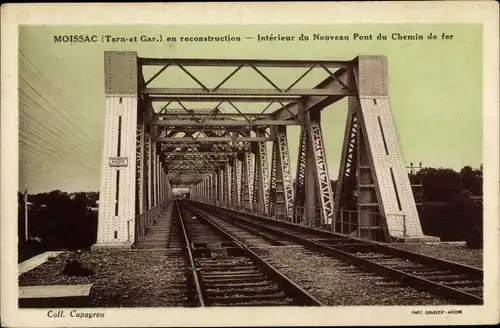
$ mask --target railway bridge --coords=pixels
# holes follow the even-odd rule
[[[134,306],[149,307],[408,305],[483,304],[483,270],[464,263],[463,254],[448,252],[439,244],[426,249],[418,245],[388,244],[394,242],[437,239],[423,235],[411,186],[398,143],[389,105],[386,58],[379,56],[360,56],[350,60],[331,61],[141,58],[134,52],[105,52],[105,87],[106,109],[105,134],[97,241],[92,251],[60,255],[42,269],[20,276],[20,306],[49,307],[68,307],[68,298],[84,307]],[[333,184],[329,170],[324,137],[321,115],[324,110],[341,110],[341,106],[329,106],[345,97],[347,116],[337,182]],[[256,88],[251,79],[238,79],[238,88],[227,87],[245,69],[269,85],[268,89]],[[81,275],[99,271],[99,276],[74,278],[86,285],[54,285],[64,274]],[[207,69],[226,73],[211,85],[196,74]],[[277,82],[275,72],[283,68],[300,72],[295,77]],[[173,69],[185,75],[197,88],[179,88],[187,83],[177,76],[164,79]],[[296,168],[290,161],[290,145],[298,148]],[[325,77],[312,84],[309,77],[320,69]],[[299,138],[290,137],[290,125],[300,129]],[[188,200],[176,196],[181,189],[190,191]],[[446,254],[446,259],[434,257],[435,253]],[[65,269],[54,272],[60,263]]]
[[[142,58],[135,52],[105,52],[105,94],[106,102],[105,139],[101,177],[97,247],[131,247],[154,230],[156,219],[165,211],[172,211],[171,202],[174,188],[189,188],[191,200],[212,208],[223,208],[356,237],[385,242],[430,238],[423,234],[406,167],[399,147],[389,101],[387,59],[383,56],[359,56],[350,60],[283,60]],[[337,181],[333,184],[325,151],[324,126],[327,122],[321,121],[322,110],[347,97],[347,117]],[[198,88],[179,88],[151,87],[152,83],[172,67],[180,71]],[[269,88],[223,88],[226,83],[243,70],[250,70],[259,76]],[[197,69],[217,69],[222,67],[228,72],[215,87],[209,87],[193,72]],[[290,80],[287,87],[279,86],[269,74],[269,70],[283,68],[300,70],[301,75]],[[299,145],[290,145],[287,133],[288,126],[300,127]],[[304,86],[309,75],[319,70],[327,75],[316,85]],[[298,147],[297,163],[290,163],[289,148]],[[146,79],[146,70],[156,72]],[[263,107],[261,111],[252,110],[257,104]]]

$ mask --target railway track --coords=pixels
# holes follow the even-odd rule
[[[384,244],[346,236],[322,230],[309,228],[281,221],[251,215],[220,208],[207,204],[196,203],[196,207],[204,209],[234,222],[250,225],[259,230],[285,240],[292,241],[308,248],[357,266],[365,270],[415,288],[420,291],[429,292],[442,298],[452,300],[460,304],[483,304],[483,271],[476,268],[420,254],[394,248]]]
[[[212,221],[201,212],[176,200],[174,208],[174,217],[178,222],[179,230],[182,236],[182,245],[188,255],[196,297],[195,303],[199,306],[281,306],[285,305],[304,306],[318,306],[322,305],[319,301],[294,283],[245,245],[244,240],[259,244],[272,244],[277,242],[260,234],[252,234],[250,230],[221,223],[222,227]],[[176,242],[174,234],[170,239],[170,243]]]

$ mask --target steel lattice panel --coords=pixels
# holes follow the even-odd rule
[[[330,224],[333,222],[334,212],[334,207],[332,195],[330,179],[327,166],[326,157],[322,135],[321,127],[319,122],[314,122],[308,121],[308,137],[312,146],[312,150],[315,161],[316,186],[323,215],[322,219],[324,224]]]
[[[303,207],[306,203],[305,196],[305,187],[307,154],[307,150],[308,140],[306,128],[304,126],[301,127],[299,143],[299,151],[297,157],[296,177],[295,184],[295,194],[294,205],[296,211],[299,207]]]
[[[247,157],[246,157],[248,168],[247,166],[248,172],[248,190],[249,194],[248,197],[250,201],[253,200],[254,190],[254,185],[253,180],[254,182],[254,163],[255,159],[253,153],[247,153]],[[251,207],[253,208],[253,204],[255,204],[256,203],[251,203]]]
[[[289,156],[289,152],[286,132],[286,128],[281,128],[283,129],[278,129],[279,133],[278,135],[279,145],[279,157],[281,161],[282,170],[281,170],[284,193],[286,205],[286,210],[290,219],[293,215],[293,196],[292,183],[290,163]]]
[[[148,206],[148,210],[152,208],[153,206],[153,202],[152,179],[152,164],[151,160],[152,152],[152,144],[151,140],[150,131],[145,132],[145,151],[146,149],[145,156],[145,164],[147,184],[147,194]]]
[[[343,204],[341,204],[342,194],[346,192],[344,189],[344,184],[353,173],[353,167],[357,166],[354,162],[356,149],[356,141],[358,125],[356,113],[358,105],[357,104],[357,100],[353,97],[349,97],[348,106],[349,107],[346,121],[346,125],[344,134],[344,138],[341,156],[341,161],[339,167],[339,172],[337,181],[334,202],[335,200],[335,209],[340,210]]]

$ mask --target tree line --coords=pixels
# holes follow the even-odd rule
[[[19,261],[30,257],[37,253],[49,250],[74,249],[84,249],[89,248],[96,242],[97,228],[97,218],[96,203],[99,197],[98,192],[83,192],[69,193],[58,190],[28,196],[28,230],[29,240],[25,241],[25,214],[24,197],[23,193],[18,193],[18,213]]]

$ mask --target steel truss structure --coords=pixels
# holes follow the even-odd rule
[[[361,56],[345,61],[311,61],[145,58],[139,58],[135,52],[105,52],[105,77],[106,111],[104,155],[102,169],[98,236],[97,245],[126,246],[138,240],[135,232],[136,216],[162,205],[171,199],[172,188],[190,186],[190,195],[194,199],[301,224],[324,225],[342,233],[354,233],[343,226],[347,223],[363,237],[388,240],[407,236],[418,238],[423,236],[411,188],[398,144],[390,110],[387,89],[387,61],[383,56]],[[338,179],[334,194],[328,168],[321,124],[322,109],[348,96],[348,113]],[[154,88],[149,86],[170,67],[177,67],[200,88]],[[243,68],[252,69],[270,88],[262,89],[241,88],[237,89],[223,88],[224,84]],[[192,67],[232,67],[233,71],[213,87],[208,87],[190,71]],[[307,69],[304,73],[287,87],[279,87],[262,69],[270,67],[278,68],[287,67]],[[300,126],[299,150],[294,182],[290,163],[287,130],[289,125]],[[320,68],[329,76],[316,86],[309,88],[295,88],[312,70]],[[269,103],[263,111],[248,113],[241,110],[235,103]],[[339,213],[345,209],[357,211],[356,222],[339,221]],[[153,76],[145,80],[144,67],[160,67]],[[268,162],[267,142],[272,142],[271,166]],[[187,102],[201,103],[205,108],[188,108]],[[227,113],[222,109],[221,104],[230,105],[236,112]],[[267,110],[272,104],[279,107],[271,112]],[[205,106],[206,102],[216,102],[217,106]]]

